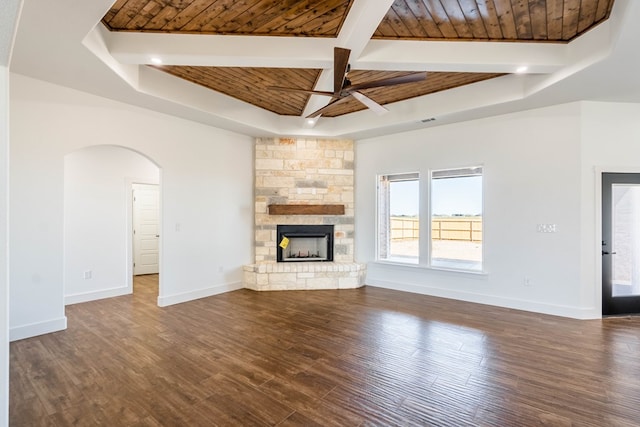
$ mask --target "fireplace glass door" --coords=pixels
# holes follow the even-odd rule
[[[278,225],[277,230],[277,262],[283,262],[333,261],[333,225]]]

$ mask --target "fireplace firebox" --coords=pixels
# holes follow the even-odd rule
[[[334,225],[277,225],[277,262],[310,262],[333,261],[333,247]]]

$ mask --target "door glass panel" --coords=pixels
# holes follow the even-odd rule
[[[613,208],[612,217],[613,221],[612,252],[612,297],[640,296],[640,185],[628,184],[612,184],[612,200]]]

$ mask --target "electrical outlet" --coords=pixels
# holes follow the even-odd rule
[[[531,287],[533,283],[530,277],[525,277],[523,283],[525,287]]]
[[[92,277],[92,271],[90,270],[86,270],[85,272],[84,270],[83,278],[86,279],[91,279]]]

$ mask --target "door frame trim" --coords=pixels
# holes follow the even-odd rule
[[[159,296],[161,295],[162,289],[161,285],[162,275],[162,223],[162,187],[161,183],[162,169],[158,167],[159,171],[159,179],[157,183],[150,180],[131,178],[126,178],[125,182],[126,206],[126,255],[125,259],[126,265],[126,280],[128,293],[133,293],[133,203],[132,196],[134,184],[155,185],[158,187],[159,195],[159,216],[158,221],[160,230],[159,247],[159,253],[158,257],[159,261]]]
[[[602,276],[602,248],[601,244],[602,240],[602,173],[629,173],[640,174],[640,167],[628,166],[595,166],[595,201],[594,205],[595,211],[595,239],[594,262],[596,286],[595,287],[595,303],[601,318],[603,317],[602,310],[603,293]]]

